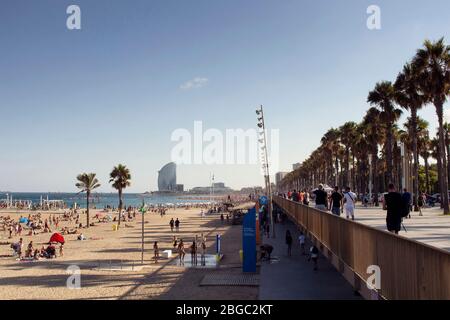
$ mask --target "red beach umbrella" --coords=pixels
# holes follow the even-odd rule
[[[49,242],[54,242],[63,244],[65,243],[65,239],[64,238],[61,234],[57,233],[54,233],[51,237]]]

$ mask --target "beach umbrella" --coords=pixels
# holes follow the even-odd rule
[[[54,242],[63,244],[65,243],[65,239],[64,238],[61,234],[58,233],[54,233],[51,237],[49,241],[50,243]]]
[[[28,219],[26,217],[22,217],[21,219],[20,217],[19,223],[28,223]]]

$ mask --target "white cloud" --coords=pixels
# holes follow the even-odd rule
[[[190,80],[184,83],[180,86],[180,89],[185,90],[197,89],[202,87],[206,85],[209,81],[207,78],[197,77],[195,78]]]

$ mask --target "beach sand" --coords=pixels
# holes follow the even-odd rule
[[[34,262],[21,262],[6,256],[11,254],[12,250],[6,242],[15,242],[19,240],[18,236],[7,240],[7,232],[0,231],[1,244],[0,249],[0,299],[238,299],[257,299],[258,287],[209,287],[199,286],[204,275],[212,273],[242,274],[239,253],[241,246],[242,227],[220,222],[220,214],[211,215],[201,218],[199,209],[170,209],[163,218],[157,213],[149,213],[145,215],[145,241],[144,268],[131,268],[141,266],[141,216],[137,213],[135,221],[125,223],[131,227],[126,228],[122,221],[119,231],[113,231],[112,223],[101,223],[82,231],[87,238],[95,237],[99,240],[76,241],[77,235],[65,235],[64,256],[49,260],[45,259]],[[200,236],[201,232],[207,236],[207,253],[214,253],[216,233],[222,236],[222,252],[224,256],[219,268],[184,268],[172,263],[179,258],[174,254],[171,259],[162,259],[156,264],[153,259],[153,242],[158,240],[160,250],[173,249],[172,238],[174,234],[185,241],[187,247],[191,244],[196,234]],[[81,271],[81,289],[69,289],[66,284],[69,276],[66,269],[70,266],[78,266]],[[22,236],[25,249],[31,239],[35,248],[39,248],[50,239],[50,233],[31,236]],[[169,226],[170,219],[179,217],[181,223],[179,233],[172,233]],[[0,216],[11,216],[17,219],[21,214],[0,212]],[[96,212],[91,212],[91,222],[97,222],[92,218]],[[69,222],[62,222],[59,227],[66,226]],[[110,270],[109,265],[120,270]]]

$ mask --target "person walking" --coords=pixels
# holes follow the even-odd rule
[[[266,222],[265,225],[265,231],[267,238],[270,238],[270,226],[269,222]]]
[[[299,196],[298,192],[294,189],[293,193],[292,194],[292,201],[297,202],[299,202]]]
[[[299,238],[298,238],[301,250],[301,254],[304,255],[306,254],[305,249],[305,244],[306,238],[303,232],[301,230],[300,233]]]
[[[418,200],[419,216],[423,216],[422,210],[425,202],[426,200],[426,198],[425,193],[420,193]]]
[[[390,183],[388,187],[388,194],[385,194],[383,204],[383,209],[387,211],[386,220],[387,230],[393,233],[398,234],[401,228],[402,218],[401,220],[402,212],[403,202],[401,194],[397,192],[396,193],[394,184]]]
[[[313,246],[310,247],[310,254],[308,260],[308,261],[312,260],[313,262],[313,270],[316,271],[318,270],[318,257],[319,251],[317,247],[313,245]]]
[[[158,263],[159,255],[159,251],[158,242],[156,241],[155,240],[153,248],[154,250],[154,257],[155,263]]]
[[[354,219],[354,215],[355,205],[357,198],[356,194],[352,192],[350,187],[346,187],[345,189],[344,196],[344,200],[345,204],[344,204],[347,220],[351,215],[352,220],[356,220]]]
[[[321,184],[319,184],[318,189],[313,192],[315,196],[315,208],[319,210],[326,211],[327,209],[327,194],[323,189],[323,185]]]
[[[177,249],[178,245],[178,241],[176,236],[173,236],[173,247],[174,251]]]
[[[174,228],[174,223],[175,223],[173,218],[172,218],[169,223],[171,230],[172,233]]]
[[[204,266],[206,265],[206,241],[203,237],[202,235],[201,248],[201,265]]]
[[[307,206],[309,205],[309,194],[307,190],[305,189],[303,193],[303,204]]]
[[[184,243],[182,239],[180,239],[178,246],[179,257],[180,265],[184,265],[185,251]]]
[[[178,218],[176,218],[175,223],[176,232],[180,232],[179,231],[180,222]]]
[[[343,205],[343,197],[341,193],[339,191],[339,187],[337,186],[335,186],[334,190],[330,197],[329,204],[329,210],[335,215],[340,216]]]
[[[287,253],[290,258],[292,251],[292,249],[291,251],[292,247],[292,240],[293,242],[292,236],[290,232],[290,230],[286,230],[286,236],[285,238],[287,246]]]
[[[403,208],[406,210],[405,214],[406,214],[405,218],[411,218],[410,211],[411,213],[412,200],[412,196],[410,192],[409,193],[405,187],[401,196],[402,196],[402,200],[405,207]]]
[[[194,240],[191,246],[190,245],[191,253],[191,264],[192,266],[197,265],[197,246],[195,241]]]

